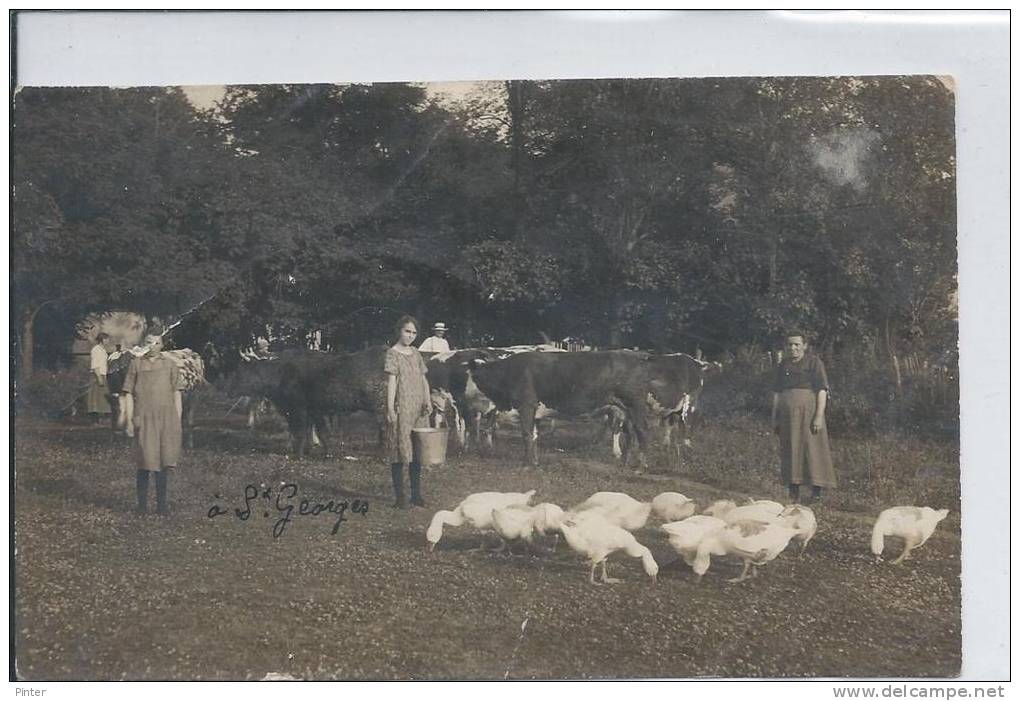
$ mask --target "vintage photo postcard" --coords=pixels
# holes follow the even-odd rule
[[[857,74],[390,82],[335,82],[115,87],[18,87],[12,98],[11,337],[13,341],[13,678],[20,680],[338,680],[955,677],[961,670],[960,306],[957,211],[957,81],[944,74]]]

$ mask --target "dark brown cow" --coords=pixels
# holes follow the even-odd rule
[[[431,387],[449,392],[459,412],[461,421],[455,435],[461,447],[466,448],[470,442],[479,447],[492,447],[496,424],[497,405],[480,390],[469,373],[469,368],[474,364],[490,363],[525,352],[539,351],[545,353],[562,352],[547,346],[536,346],[532,345],[503,348],[474,348],[427,355],[428,379]]]
[[[380,423],[385,415],[386,382],[383,370],[386,348],[379,347],[344,355],[304,350],[283,351],[272,359],[255,361],[242,365],[225,384],[225,390],[233,396],[267,397],[287,420],[295,455],[300,458],[306,451],[311,426],[315,429],[328,453],[333,449],[327,417],[340,416],[361,410],[371,412]]]
[[[512,352],[490,348],[475,348],[436,354],[427,360],[429,387],[448,391],[458,408],[461,422],[456,428],[455,435],[460,446],[467,449],[469,441],[480,448],[484,445],[492,447],[496,405],[481,392],[470,377],[469,366],[474,362],[493,362],[510,356]]]
[[[625,411],[634,437],[639,463],[645,463],[643,454],[647,429],[649,369],[646,355],[628,351],[567,353],[526,352],[493,362],[474,361],[468,378],[501,410],[518,409],[520,425],[526,448],[525,461],[538,465],[538,459],[534,432],[535,414],[540,403],[563,414],[577,416],[590,415],[606,405],[617,405]]]

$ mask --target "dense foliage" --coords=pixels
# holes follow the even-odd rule
[[[479,85],[472,102],[443,101],[425,87],[405,84],[240,86],[228,88],[215,111],[198,112],[179,89],[22,89],[14,102],[12,285],[22,372],[32,372],[32,350],[64,349],[76,321],[89,311],[126,307],[165,318],[189,314],[179,330],[187,345],[248,344],[269,325],[276,336],[300,340],[315,330],[333,348],[356,348],[383,339],[395,318],[404,311],[453,324],[458,345],[579,337],[595,344],[723,353],[745,346],[769,347],[784,327],[805,326],[824,352],[866,347],[888,358],[915,352],[932,359],[955,348],[956,227],[953,92],[934,77],[874,77],[509,82]]]

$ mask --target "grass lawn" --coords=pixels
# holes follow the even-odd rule
[[[16,424],[16,637],[18,674],[25,680],[102,679],[259,679],[271,672],[309,679],[878,676],[950,676],[959,672],[961,655],[958,447],[892,435],[875,438],[832,437],[842,487],[816,508],[820,530],[802,559],[787,551],[765,568],[760,577],[735,585],[723,581],[739,572],[739,562],[716,559],[700,584],[654,525],[636,534],[663,567],[653,587],[635,559],[612,559],[611,573],[626,580],[616,586],[591,586],[586,563],[562,544],[554,555],[508,557],[467,551],[479,544],[479,535],[465,528],[448,530],[432,555],[424,551],[424,531],[434,510],[453,507],[470,492],[539,490],[535,500],[570,506],[596,491],[623,491],[642,500],[671,489],[705,503],[723,497],[781,498],[775,441],[765,424],[753,418],[706,420],[680,469],[666,467],[665,457],[653,450],[648,474],[638,475],[614,465],[607,446],[591,446],[589,426],[564,422],[543,441],[542,468],[520,467],[520,439],[505,431],[491,455],[453,455],[446,466],[428,471],[423,482],[428,509],[392,510],[388,468],[378,459],[367,424],[350,431],[341,456],[293,461],[285,458],[286,436],[270,428],[252,435],[221,411],[207,416],[170,483],[172,517],[133,516],[134,472],[131,444],[93,426],[19,418]],[[868,547],[871,525],[879,510],[899,503],[951,508],[952,513],[927,544],[901,566],[873,563]],[[272,533],[281,516],[274,503],[282,482],[298,485],[293,500],[367,502],[367,514],[348,513],[334,536],[335,514],[294,516],[277,538]],[[237,517],[248,484],[259,489],[246,521]],[[214,505],[228,512],[210,519]]]

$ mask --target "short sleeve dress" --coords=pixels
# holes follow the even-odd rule
[[[177,413],[175,398],[175,393],[183,388],[182,380],[178,367],[172,359],[162,355],[156,358],[140,357],[132,360],[125,379],[123,391],[131,393],[134,398],[134,420],[138,450],[138,469],[160,471],[163,467],[178,466],[181,451],[182,437],[181,420]]]
[[[90,368],[88,392],[86,398],[87,409],[88,413],[111,414],[111,408],[108,397],[108,387],[99,384],[97,375],[101,375],[105,378],[108,373],[108,353],[101,344],[97,344],[90,350]]]
[[[428,371],[421,354],[413,347],[410,353],[403,354],[391,347],[386,351],[384,372],[388,375],[394,375],[397,379],[395,406],[397,417],[396,425],[387,425],[386,442],[388,462],[408,464],[412,462],[413,456],[411,436],[411,429],[428,426],[428,416],[422,414],[422,407],[430,402],[425,390],[422,378]]]
[[[784,484],[807,485],[830,488],[836,486],[836,476],[832,461],[826,426],[824,420],[818,434],[811,432],[810,427],[817,407],[817,392],[830,389],[823,362],[816,356],[807,354],[799,363],[784,359],[777,368],[774,389],[778,396],[777,419],[779,425],[782,480]]]

